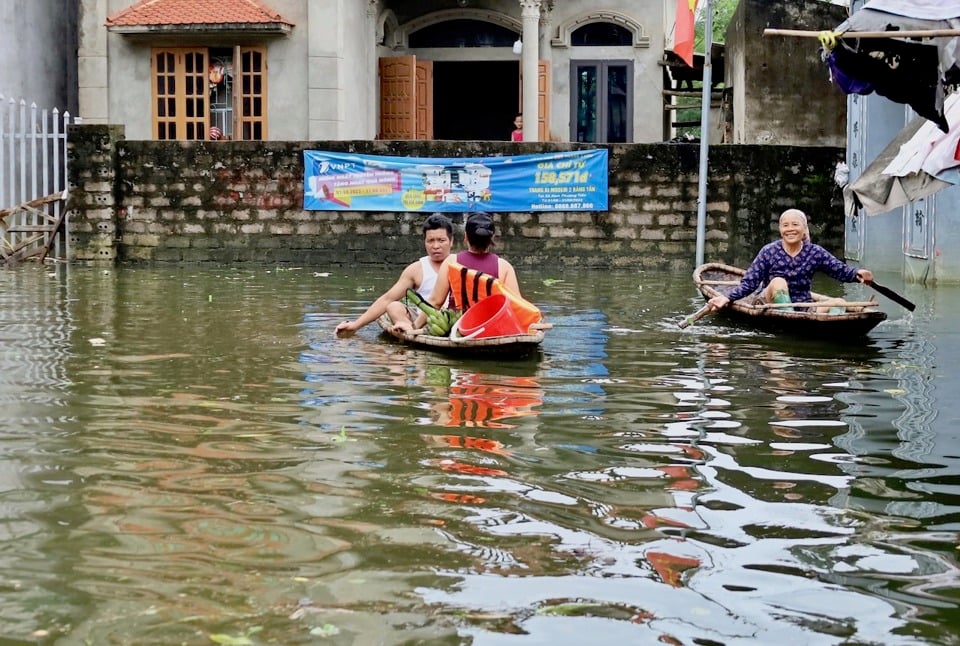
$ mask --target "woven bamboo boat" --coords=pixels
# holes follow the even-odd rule
[[[408,345],[455,355],[496,357],[502,359],[515,359],[526,358],[539,351],[546,332],[553,325],[547,323],[533,324],[529,333],[487,338],[454,338],[429,335],[419,330],[404,332],[394,330],[389,317],[385,314],[376,320],[383,332],[396,340]]]
[[[846,312],[838,314],[821,313],[816,311],[816,304],[831,297],[813,293],[813,301],[808,304],[793,303],[788,309],[758,302],[756,293],[730,303],[717,314],[738,323],[768,332],[789,334],[840,341],[854,337],[862,337],[887,318],[887,314],[879,310],[872,294],[869,301],[845,302]],[[737,286],[745,273],[744,269],[718,263],[707,263],[696,268],[693,275],[695,284],[706,301],[719,294],[726,295]]]

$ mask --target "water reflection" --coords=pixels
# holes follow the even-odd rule
[[[908,319],[892,315],[864,344],[796,344],[711,322],[681,332],[674,322],[694,304],[688,279],[667,275],[572,273],[528,289],[555,325],[536,360],[517,362],[468,361],[396,345],[369,328],[350,339],[334,339],[332,329],[345,312],[362,308],[388,272],[333,273],[274,269],[25,269],[0,273],[0,418],[0,635],[24,643],[306,643],[326,638],[335,643],[589,643],[599,635],[632,643],[954,643],[957,630],[957,385],[960,339],[952,324],[960,310],[960,292],[941,288]]]

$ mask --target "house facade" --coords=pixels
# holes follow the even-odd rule
[[[867,215],[865,209],[856,209],[847,213],[845,221],[845,256],[872,270],[902,274],[905,281],[929,285],[960,283],[960,228],[960,186],[953,185],[929,196],[875,215]],[[852,184],[907,125],[918,116],[911,108],[873,93],[865,96],[852,94],[848,97],[847,160],[849,180]],[[864,0],[853,0],[850,10],[855,11],[863,7]]]
[[[130,139],[352,140],[377,139],[509,140],[516,114],[524,114],[523,139],[606,143],[655,142],[670,137],[670,114],[664,110],[664,52],[671,44],[676,0],[267,0],[80,0],[79,85],[80,116],[88,123],[123,123]]]

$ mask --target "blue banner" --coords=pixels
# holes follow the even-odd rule
[[[464,212],[469,211],[513,212],[574,211],[606,211],[608,207],[608,151],[604,149],[539,154],[474,158],[428,158],[381,156],[317,151],[304,151],[304,210]]]

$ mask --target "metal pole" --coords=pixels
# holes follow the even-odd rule
[[[711,60],[712,38],[712,15],[711,0],[705,0],[705,9],[706,15],[704,31],[704,59],[702,89],[699,178],[698,187],[697,214],[696,267],[704,264],[706,220],[708,152],[709,148],[710,110],[712,95],[712,67]]]

